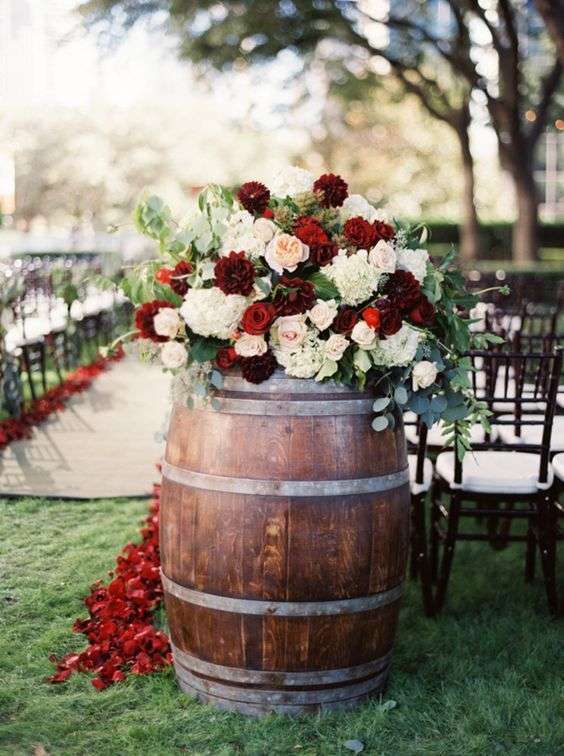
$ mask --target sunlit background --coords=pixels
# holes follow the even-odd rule
[[[463,184],[458,145],[452,128],[429,116],[416,97],[399,88],[384,60],[373,61],[379,84],[371,94],[356,97],[352,84],[345,97],[334,94],[323,62],[304,70],[298,56],[286,51],[258,69],[241,58],[230,73],[199,76],[190,62],[177,58],[178,41],[159,28],[159,16],[108,42],[97,28],[87,30],[76,10],[77,0],[0,0],[0,207],[2,214],[0,253],[76,249],[118,250],[129,257],[142,251],[130,224],[131,209],[144,190],[162,194],[180,215],[187,210],[204,183],[219,182],[231,185],[254,178],[267,181],[278,167],[289,162],[305,166],[318,173],[328,170],[341,171],[355,190],[366,193],[374,202],[389,205],[396,217],[431,222],[459,222]],[[497,142],[478,97],[472,103],[471,149],[475,161],[475,203],[481,222],[512,221],[516,212],[512,182],[499,165]],[[550,224],[564,219],[564,122],[555,109],[547,121],[534,156],[541,220]],[[443,1],[436,4],[435,31],[448,22]],[[385,50],[393,44],[388,31],[376,24],[374,31]],[[379,12],[390,12],[390,4],[372,1],[364,4]],[[530,44],[529,61],[546,53]],[[556,260],[554,249],[541,251],[541,259]],[[486,69],[496,63],[484,52],[481,65]],[[530,108],[523,117],[533,122],[537,114]],[[482,33],[478,24],[473,32],[478,43]],[[119,226],[118,233],[108,234],[109,226]],[[511,253],[505,248],[497,256],[506,257]]]

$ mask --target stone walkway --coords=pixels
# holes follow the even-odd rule
[[[146,496],[151,493],[152,484],[159,478],[155,465],[162,455],[165,444],[156,437],[163,432],[168,410],[170,378],[163,374],[158,367],[145,365],[130,357],[114,365],[105,373],[95,379],[91,387],[68,402],[66,408],[35,430],[31,439],[10,444],[0,455],[0,495],[36,496],[62,498],[97,498]]]

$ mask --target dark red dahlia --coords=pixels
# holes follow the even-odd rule
[[[170,302],[163,300],[155,300],[139,306],[135,314],[135,325],[139,332],[141,338],[149,339],[155,342],[165,342],[169,340],[167,336],[162,336],[157,334],[154,328],[154,318],[161,309],[174,307]]]
[[[180,261],[173,270],[170,279],[170,286],[174,292],[180,296],[185,296],[190,287],[186,278],[193,272],[193,267],[188,261]]]
[[[255,278],[255,269],[253,263],[247,259],[244,252],[239,252],[231,251],[227,257],[222,257],[216,262],[214,270],[215,274],[216,284],[225,294],[240,294],[246,297],[252,292]]]
[[[376,242],[382,239],[388,241],[395,237],[395,229],[389,224],[382,221],[376,220],[373,225],[374,225],[376,236]]]
[[[343,230],[346,237],[353,245],[360,249],[371,249],[377,241],[376,227],[358,215],[346,221]]]
[[[388,299],[383,298],[376,301],[375,306],[380,314],[380,323],[379,330],[381,335],[390,336],[398,332],[402,326],[402,318],[401,311]]]
[[[398,270],[390,275],[385,285],[384,290],[392,304],[403,312],[409,312],[418,304],[421,297],[420,284],[410,271]]]
[[[348,185],[340,176],[331,173],[320,176],[314,183],[312,189],[316,192],[320,191],[323,196],[321,201],[322,207],[341,207],[348,194]]]
[[[431,302],[423,295],[421,295],[420,299],[414,308],[409,311],[408,318],[416,325],[426,327],[432,326],[435,320],[435,309]]]
[[[227,347],[223,347],[219,349],[216,358],[216,362],[217,366],[221,369],[228,369],[237,362],[239,358],[236,352],[234,347],[231,346]]]
[[[293,230],[295,235],[305,244],[311,247],[329,242],[329,237],[317,219],[310,216],[301,216],[296,219]]]
[[[251,181],[243,184],[240,188],[237,194],[237,198],[243,207],[249,212],[259,215],[263,213],[267,207],[270,197],[270,190],[263,184],[256,181]]]
[[[320,267],[329,264],[338,253],[338,246],[329,240],[328,242],[320,244],[310,247],[310,253],[309,260],[315,264],[319,265]]]
[[[342,306],[339,310],[331,326],[334,332],[343,334],[350,333],[358,321],[358,314],[352,307]]]
[[[288,275],[283,275],[279,281],[279,286],[283,288],[276,295],[273,302],[277,315],[284,316],[301,314],[312,308],[316,301],[316,295],[314,286],[309,282],[297,277],[292,277]]]
[[[277,362],[272,352],[268,349],[263,355],[245,358],[240,358],[240,363],[243,376],[246,380],[252,383],[257,384],[267,380],[273,374],[277,367]]]

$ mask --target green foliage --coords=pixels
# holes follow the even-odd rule
[[[333,282],[322,273],[318,271],[309,276],[307,280],[314,285],[317,295],[320,299],[327,300],[336,299],[339,295],[339,291]]]
[[[195,336],[191,342],[190,353],[191,360],[201,363],[211,361],[216,357],[219,350],[223,344],[221,341],[213,338],[207,338],[200,336]]]

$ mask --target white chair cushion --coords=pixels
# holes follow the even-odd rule
[[[564,409],[564,392],[560,391],[557,396],[557,405],[562,409]]]
[[[454,484],[454,452],[444,452],[437,457],[436,464],[437,473],[448,483],[451,488],[460,488],[465,491],[480,493],[520,494],[528,494],[538,492],[536,490],[549,488],[552,484],[553,476],[552,469],[549,465],[548,483],[538,483],[539,465],[539,456],[531,453],[516,452],[479,451],[467,453],[464,459],[463,468],[462,485]]]
[[[431,460],[427,458],[424,460],[423,475],[423,483],[415,483],[417,460],[417,455],[408,455],[410,483],[411,494],[416,495],[427,492],[431,486],[433,474],[433,466]]]
[[[496,429],[496,438],[507,444],[540,444],[542,440],[543,427],[541,424],[532,426],[521,426],[521,436],[515,436],[515,427],[511,425],[506,425],[494,426]],[[551,451],[564,451],[564,416],[554,417],[551,445]],[[523,414],[521,420],[536,420],[542,423],[542,419],[537,415]],[[514,415],[509,414],[507,415],[500,415],[498,419],[509,420],[513,419]]]
[[[553,458],[552,463],[554,473],[559,480],[564,483],[564,453],[559,453]]]

